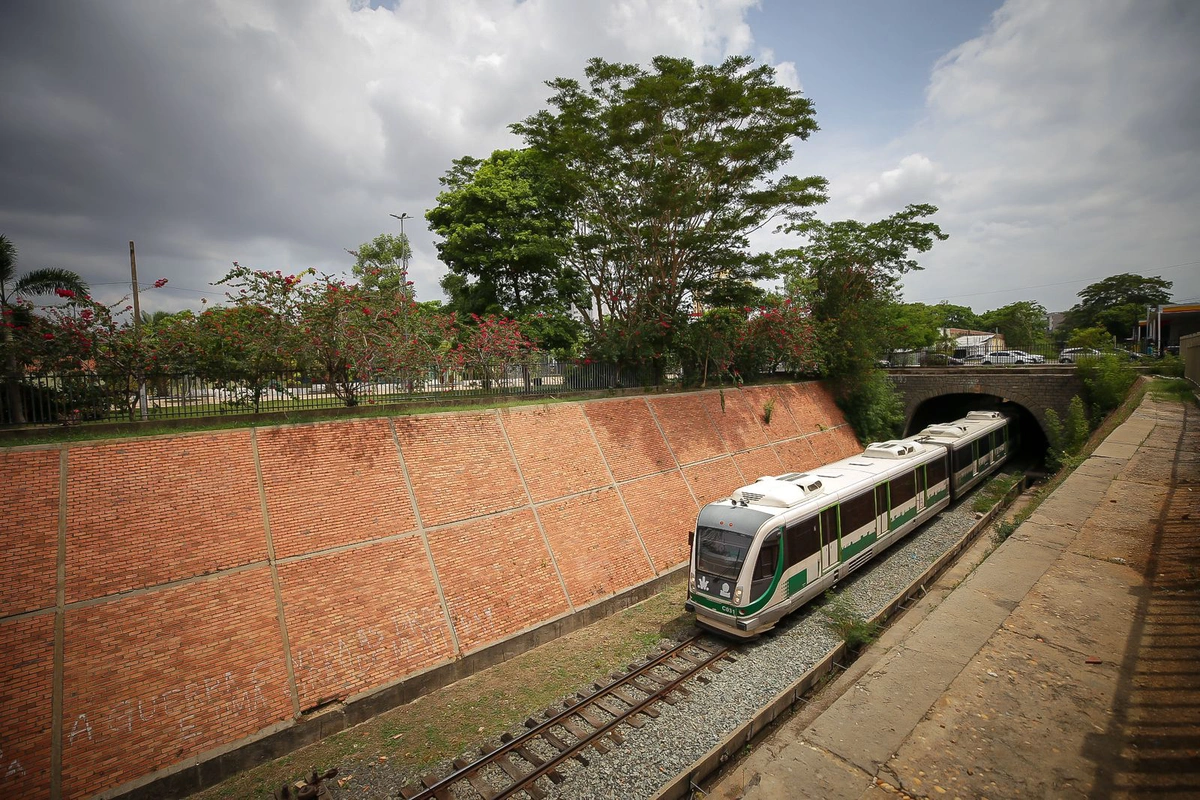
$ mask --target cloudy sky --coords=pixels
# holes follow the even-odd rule
[[[980,311],[1027,298],[1061,311],[1087,283],[1123,271],[1172,279],[1176,300],[1200,299],[1200,3],[1190,0],[859,0],[812,2],[789,0],[358,0],[231,0],[66,2],[23,0],[7,5],[0,33],[0,228],[20,249],[19,270],[55,265],[79,271],[110,302],[128,292],[128,240],[137,242],[139,278],[170,278],[167,289],[143,294],[143,308],[199,308],[200,299],[221,300],[222,290],[210,286],[234,262],[268,269],[339,271],[350,267],[344,249],[399,227],[389,214],[407,213],[418,299],[439,299],[442,268],[423,218],[452,159],[519,144],[506,127],[545,106],[548,78],[580,75],[588,57],[643,63],[660,52],[713,63],[738,53],[775,66],[779,80],[813,98],[822,130],[797,146],[792,173],[829,177],[832,196],[821,217],[878,219],[912,202],[934,202],[949,240],[921,259],[927,269],[906,279],[906,300],[967,304]]]

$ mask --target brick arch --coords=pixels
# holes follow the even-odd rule
[[[906,431],[918,409],[926,402],[942,396],[960,394],[989,396],[1021,406],[1031,415],[1045,434],[1047,409],[1053,409],[1061,418],[1065,417],[1071,397],[1082,393],[1082,384],[1073,368],[1055,369],[1011,369],[982,368],[917,371],[913,370],[891,372],[889,376],[904,398]]]

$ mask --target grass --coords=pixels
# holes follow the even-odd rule
[[[241,773],[194,796],[193,800],[218,800],[224,798],[266,798],[283,783],[292,783],[315,766],[322,770],[336,766],[343,782],[367,763],[386,759],[389,767],[415,779],[441,763],[482,746],[493,747],[500,733],[518,727],[532,710],[546,708],[653,650],[662,638],[675,638],[692,627],[690,616],[681,612],[686,586],[679,581],[653,597],[605,619],[489,668],[293,753]],[[344,792],[360,795],[364,790],[360,779],[349,782]]]
[[[1159,400],[1186,403],[1190,403],[1194,405],[1200,405],[1200,400],[1197,396],[1197,387],[1184,378],[1157,378],[1151,385],[1150,389],[1152,396]]]
[[[880,624],[867,621],[863,614],[854,609],[844,594],[835,594],[828,590],[825,596],[825,601],[821,608],[821,613],[825,618],[821,623],[841,638],[853,655],[877,638],[880,628]]]
[[[988,511],[1005,496],[1010,489],[1017,483],[1021,481],[1023,476],[1019,473],[1003,473],[994,477],[977,492],[972,501],[972,510],[978,513],[984,513]]]

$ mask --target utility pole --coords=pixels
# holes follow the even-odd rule
[[[136,268],[135,247],[134,241],[130,240],[129,244],[131,271],[132,295],[134,322],[135,340],[140,344],[140,331],[141,325],[139,295],[139,291]],[[140,416],[143,421],[148,418],[148,413],[146,391],[144,376],[139,375],[139,400]]]

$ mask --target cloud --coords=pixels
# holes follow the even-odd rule
[[[893,144],[917,152],[869,177],[860,173],[833,183],[861,187],[852,193],[859,213],[928,200],[941,206],[939,221],[952,238],[922,259],[927,269],[908,278],[908,299],[934,301],[945,297],[983,309],[1023,299],[1041,299],[1051,310],[1069,307],[1084,285],[1116,272],[1142,272],[1176,280],[1176,297],[1200,295],[1200,268],[1160,268],[1196,260],[1200,237],[1194,221],[1200,214],[1200,6],[1189,2],[1057,2],[1053,0],[1012,0],[996,12],[985,32],[948,53],[934,67],[927,90],[925,119]],[[1073,284],[1051,287],[1044,284],[1075,280]]]
[[[849,197],[849,202],[858,208],[859,214],[890,213],[913,201],[913,198],[921,198],[920,202],[935,203],[939,201],[942,189],[947,182],[947,178],[929,158],[919,153],[913,153],[902,158],[896,168],[885,171],[868,183],[862,193]]]
[[[78,270],[94,283],[100,297],[119,298],[128,275],[127,240],[137,240],[139,275],[171,277],[171,290],[145,300],[147,306],[196,307],[198,296],[177,287],[205,290],[234,260],[265,268],[339,270],[350,264],[344,251],[396,225],[387,214],[407,212],[418,219],[405,228],[414,245],[413,274],[420,298],[438,298],[441,267],[422,216],[435,202],[439,179],[454,158],[518,144],[506,127],[543,107],[549,91],[543,82],[561,75],[581,76],[587,57],[643,62],[661,52],[712,62],[751,47],[752,37],[744,19],[752,0],[634,0],[561,3],[554,0],[406,0],[393,8],[324,0],[200,0],[188,3],[24,4],[8,12],[0,37],[0,80],[6,88],[6,112],[0,119],[0,229],[20,247],[22,270],[53,264]]]

